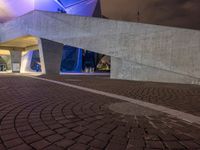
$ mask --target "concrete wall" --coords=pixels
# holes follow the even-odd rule
[[[200,31],[194,30],[175,28],[153,25],[126,22],[85,17],[76,16],[72,16],[64,14],[35,11],[27,15],[18,18],[10,22],[3,24],[1,41],[6,41],[15,36],[15,33],[11,33],[8,29],[15,30],[20,33],[26,32],[26,34],[40,37],[68,45],[86,49],[121,59],[125,61],[129,61],[132,65],[136,63],[150,68],[155,68],[167,72],[171,72],[176,74],[180,74],[186,77],[189,76],[193,78],[200,78],[200,66],[199,68],[200,60]],[[172,82],[175,80],[166,77],[165,81]],[[19,31],[19,30],[23,24],[23,30]],[[184,82],[184,80],[178,80],[178,81]],[[148,78],[150,80],[154,79]],[[6,33],[9,32],[9,35]]]
[[[198,84],[200,83],[200,79],[191,76],[178,73],[165,70],[154,67],[150,67],[146,65],[144,65],[137,63],[120,59],[120,58],[111,57],[111,78],[114,79],[136,80],[141,81],[149,81],[162,82],[181,83],[194,84]]]
[[[64,45],[60,43],[59,43],[44,39],[40,38],[42,39],[38,39],[39,41],[39,48],[40,58],[42,73],[49,74],[59,74],[60,72],[61,61],[62,57],[63,47]]]

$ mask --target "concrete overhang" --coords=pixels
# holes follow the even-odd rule
[[[10,52],[7,50],[0,49],[0,56],[6,56],[10,55]]]
[[[38,38],[33,36],[24,36],[22,37],[17,38],[4,42],[0,43],[0,50],[22,50],[20,51],[29,50],[38,49]]]

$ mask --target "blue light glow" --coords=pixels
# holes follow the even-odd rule
[[[97,4],[97,0],[54,0],[58,3],[63,6],[63,7],[67,13],[68,14],[76,15],[85,16],[92,16],[94,11]]]
[[[97,0],[0,0],[0,22],[3,22],[11,19],[25,14],[33,10],[43,10],[47,11],[56,12],[59,10],[64,10],[69,14],[85,16],[92,16],[94,11],[97,4]]]
[[[81,72],[82,70],[82,50],[74,47],[68,46],[64,46],[63,51],[63,53],[61,65],[61,71],[64,72]]]
[[[47,11],[56,12],[59,10],[57,9],[62,9],[64,8],[57,4],[54,0],[35,0],[34,4],[35,6],[35,8],[33,9],[38,10],[43,10]]]

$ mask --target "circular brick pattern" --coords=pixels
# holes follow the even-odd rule
[[[62,150],[66,149],[73,150],[90,150],[94,149],[101,150],[116,150],[139,149],[173,149],[196,149],[200,148],[200,140],[199,142],[200,129],[194,125],[170,117],[163,114],[149,116],[145,114],[141,116],[136,114],[134,115],[124,115],[110,110],[107,106],[108,106],[114,103],[122,103],[122,101],[81,91],[51,83],[35,80],[30,78],[14,76],[0,76],[1,86],[9,85],[9,89],[5,90],[0,90],[0,150],[8,149],[11,150],[38,150],[42,149],[47,150]]]

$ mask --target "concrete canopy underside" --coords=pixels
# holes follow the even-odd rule
[[[33,36],[22,36],[24,37],[19,37],[8,41],[2,42],[0,44],[0,50],[6,49],[9,50],[23,50],[21,51],[33,49],[38,49],[38,38]]]
[[[112,64],[111,77],[114,78],[138,80],[159,81],[166,82],[191,83],[195,83],[199,82],[200,74],[200,32],[195,30],[183,29],[160,26],[126,22],[110,20],[95,18],[75,16],[64,14],[39,11],[34,11],[9,22],[0,25],[0,43],[3,43],[19,37],[29,36],[34,36],[64,44],[81,48],[108,55],[112,57],[111,66]]]

